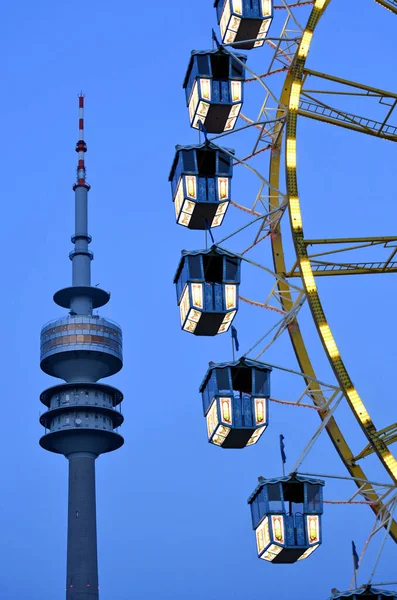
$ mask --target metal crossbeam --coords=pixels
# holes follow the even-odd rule
[[[311,263],[312,270],[316,276],[347,275],[379,274],[384,273],[393,273],[397,272],[397,262],[390,262],[386,261],[374,262],[348,263],[335,263],[312,260]],[[295,269],[286,274],[286,277],[301,277],[299,269],[296,266]]]
[[[393,242],[397,242],[397,236],[379,236],[375,237],[361,237],[339,238],[306,239],[304,241],[305,245],[316,245],[335,244],[358,243],[362,243],[367,245],[382,244],[389,245]]]
[[[389,125],[389,119],[397,105],[397,94],[377,88],[308,69],[304,69],[304,86],[302,90],[298,113],[302,116],[325,122],[392,141],[397,141],[397,126]],[[385,105],[389,109],[383,121],[369,118],[347,112],[328,105],[318,98],[318,95],[358,96],[378,99],[379,104]],[[309,77],[338,84],[341,88],[327,90],[323,89],[307,89],[306,84]]]
[[[323,104],[318,101],[312,101],[300,100],[298,114],[302,116],[339,126],[391,141],[397,141],[397,126],[388,125],[368,118],[355,115],[334,109]]]
[[[267,72],[257,78],[254,73],[254,78],[263,83],[263,78],[273,73],[281,72],[289,69],[298,48],[303,32],[303,28],[296,19],[291,9],[293,5],[289,5],[285,0],[282,0],[282,8],[286,10],[286,18],[282,27],[279,39],[275,42],[269,39],[265,42],[274,50]],[[253,153],[256,153],[264,144],[274,146],[278,141],[283,129],[283,123],[275,123],[275,127],[267,130],[264,128],[260,129],[256,142],[253,148]],[[269,87],[266,94],[258,116],[257,121],[268,120],[277,113],[279,104],[278,99],[275,99]],[[302,4],[300,1],[293,4],[297,6]]]
[[[340,395],[340,389],[336,389],[332,388],[328,389],[324,384],[319,384],[316,382],[310,382],[305,388],[298,398],[298,400],[291,401],[289,400],[284,400],[270,397],[270,401],[280,404],[291,406],[307,408],[321,412],[329,410],[331,405]],[[317,402],[314,404],[308,404],[303,402],[304,398],[309,398],[311,400]],[[327,397],[323,392],[327,392]],[[317,390],[313,389],[317,386]],[[323,402],[325,398],[327,402]]]
[[[365,494],[372,493],[379,493],[379,490],[394,490],[396,486],[391,483],[382,483],[356,477],[348,476],[343,476],[327,474],[317,474],[303,472],[299,472],[296,474],[310,477],[322,479],[324,478],[329,479],[333,479],[351,481],[363,484],[360,488],[363,491],[358,490],[351,498],[352,499],[359,493],[363,493],[366,489]]]
[[[284,313],[282,318],[275,324],[250,347],[242,356],[248,356],[251,352],[272,335],[271,339],[261,351],[253,359],[258,360],[275,341],[280,337],[282,333],[296,321],[296,316],[305,301],[305,294],[303,290],[301,290],[298,296],[288,312]],[[289,372],[293,372],[290,369]]]
[[[278,322],[258,340],[258,342],[245,354],[248,354],[257,346],[266,339],[275,331],[270,340],[260,352],[255,356],[255,360],[258,360],[285,331],[289,327],[295,323],[297,314],[305,301],[304,290],[301,293],[293,304],[291,310],[284,315],[282,319]]]
[[[288,373],[301,378],[305,381],[305,386],[303,390],[300,394],[297,400],[293,401],[282,400],[271,398],[272,401],[290,405],[309,407],[322,412],[328,410],[341,393],[341,388],[333,384],[329,384],[301,372],[282,366],[266,362],[262,364],[284,373]],[[306,404],[302,401],[308,398],[314,402],[315,406]],[[243,355],[248,355],[248,352]]]
[[[386,445],[390,445],[397,441],[397,423],[395,423],[377,432],[377,437],[381,439]],[[354,462],[362,459],[368,456],[374,452],[373,447],[369,444],[354,458]]]
[[[268,107],[263,110],[260,121],[254,121],[242,113],[240,113],[239,118],[243,121],[250,127],[256,128],[260,132],[258,141],[255,145],[253,152],[247,157],[250,158],[264,149],[262,148],[258,150],[259,141],[264,144],[273,146],[278,135],[280,127],[278,120],[274,118],[275,109]]]
[[[311,264],[312,270],[316,276],[345,275],[355,275],[388,273],[397,272],[397,261],[393,261],[397,253],[397,236],[378,236],[378,237],[319,239],[312,239],[304,240],[305,246],[327,245],[337,246],[328,250],[308,254]],[[326,261],[320,260],[320,257],[328,256],[344,252],[350,252],[354,250],[359,250],[376,246],[378,247],[382,246],[390,252],[387,258],[381,261],[366,261],[356,262],[350,261],[342,262]],[[297,260],[286,275],[288,277],[300,277],[300,273]]]
[[[333,402],[332,406],[328,406],[326,415],[324,416],[320,425],[312,436],[299,457],[291,470],[290,474],[297,472],[302,463],[305,459],[317,440],[328,424],[329,422],[344,396],[343,393],[336,392],[333,398]]]
[[[298,0],[291,3],[285,3],[282,5],[276,5],[274,6],[274,10],[280,10],[285,9],[288,5],[288,8],[303,7],[301,6],[309,5],[313,5],[315,0]]]
[[[357,82],[345,79],[306,68],[304,70],[305,79],[310,76],[329,81],[354,89],[363,91],[367,96],[383,98],[390,98],[397,99],[397,93],[392,92]],[[334,90],[330,91],[320,90],[316,91],[320,93],[332,94],[339,94],[344,92]],[[308,92],[310,90],[305,89],[304,92]],[[355,95],[361,95],[356,92]]]

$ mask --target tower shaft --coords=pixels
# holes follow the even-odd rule
[[[54,299],[56,304],[68,310],[69,314],[46,324],[41,330],[40,351],[40,365],[44,372],[65,382],[45,390],[39,397],[48,410],[40,416],[40,422],[45,428],[45,433],[40,440],[40,445],[47,450],[67,457],[69,469],[66,600],[99,600],[97,550],[95,472],[95,460],[101,454],[116,450],[123,445],[123,437],[117,432],[124,419],[116,407],[123,401],[123,395],[117,388],[99,382],[102,378],[114,375],[122,369],[122,330],[116,324],[92,311],[106,305],[110,298],[110,293],[91,284],[91,263],[94,255],[88,250],[92,238],[88,233],[88,193],[91,187],[86,183],[85,154],[87,148],[84,138],[84,97],[81,93],[79,97],[79,139],[75,148],[78,154],[77,177],[73,187],[75,195],[75,229],[71,239],[74,247],[69,256],[72,262],[72,285],[55,292]]]
[[[78,186],[75,190],[75,232],[74,236],[75,249],[75,253],[72,257],[72,286],[91,286],[91,258],[88,247],[90,240],[88,233],[88,191],[86,187],[82,186]]]
[[[86,288],[91,286],[91,263],[93,256],[88,247],[91,238],[88,234],[88,189],[86,185],[76,185],[74,189],[75,193],[75,233],[72,239],[75,245],[74,250],[70,255],[72,262],[72,286],[76,288],[76,295],[71,297],[70,304],[71,311],[77,314],[88,315],[92,314],[92,302],[89,296],[85,296],[78,288],[82,287]]]
[[[95,463],[96,455],[88,452],[80,452],[67,455],[69,463],[69,484],[68,517],[66,598],[66,600],[99,600],[98,581],[96,513],[95,476]]]

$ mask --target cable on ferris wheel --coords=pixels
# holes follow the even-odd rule
[[[384,536],[369,582],[359,587],[355,579],[346,593],[333,588],[331,599],[348,598],[355,600],[397,598],[397,593],[376,588],[371,582],[387,536],[397,542],[397,524],[393,517],[397,502],[397,462],[388,447],[397,440],[397,423],[378,431],[345,367],[322,306],[315,277],[333,274],[363,274],[395,271],[394,250],[384,263],[335,263],[317,260],[321,256],[381,244],[386,248],[395,238],[352,238],[328,240],[306,240],[304,236],[297,173],[297,119],[301,116],[397,142],[397,129],[387,122],[397,104],[397,94],[306,69],[306,61],[317,25],[332,0],[298,0],[274,5],[272,0],[214,0],[222,41],[213,32],[214,50],[192,51],[184,83],[190,126],[204,134],[204,143],[188,146],[177,146],[170,177],[177,224],[210,234],[213,244],[210,248],[183,252],[174,280],[183,330],[198,336],[213,336],[231,331],[238,352],[237,334],[232,324],[237,314],[240,299],[254,306],[278,311],[284,317],[246,353],[230,362],[211,363],[200,388],[209,442],[221,448],[243,448],[256,444],[270,424],[269,402],[314,408],[322,421],[289,474],[273,479],[262,478],[249,499],[259,558],[274,564],[298,562],[309,557],[323,542],[321,523],[324,504],[367,504],[375,514],[375,523],[355,569],[355,575],[373,535],[384,529]],[[358,489],[346,502],[323,499],[324,476],[300,473],[300,466],[319,436],[325,429],[349,473],[349,477],[336,477],[354,482]],[[270,374],[275,367],[257,360],[284,331],[288,332],[301,372],[283,369],[302,378],[305,386],[297,401],[283,401],[270,397]],[[314,95],[328,92],[306,89],[306,83],[312,77],[350,88],[351,94],[392,100],[391,107],[383,123],[331,107]],[[327,357],[338,385],[326,384],[317,378],[298,321],[299,310],[306,300]],[[274,275],[275,283],[265,303],[239,296],[242,265],[244,260]],[[369,443],[358,456],[352,452],[335,419],[336,409],[342,400],[346,401]],[[245,166],[260,179],[261,186],[253,206],[246,207],[232,199],[231,186],[235,166]],[[256,218],[216,244],[211,230],[223,224],[230,205]],[[219,146],[218,142],[226,135],[249,129],[258,132],[252,153],[240,159],[233,149]],[[245,83],[259,82],[266,93],[258,119],[251,119],[242,113]],[[275,51],[267,72],[258,75],[249,68],[247,55],[235,51],[261,48],[265,43]],[[254,242],[241,253],[231,252],[220,244],[255,223],[260,224]],[[358,462],[370,454],[375,455],[393,483],[377,483],[368,479]],[[296,257],[294,268],[287,270],[280,224],[287,207]],[[268,237],[272,247],[273,271],[246,258],[245,254]],[[269,179],[248,163],[266,150],[270,150]],[[269,37],[275,10],[285,11],[286,19],[279,37]],[[268,76],[286,75],[279,99],[266,83]],[[340,244],[342,248],[311,255],[307,248],[317,244]],[[312,8],[305,26],[301,26],[293,11],[304,6]],[[248,355],[276,329],[276,333],[254,359]],[[397,0],[374,0],[380,5],[397,14]],[[286,193],[279,190],[282,166],[286,173]],[[294,286],[289,280],[299,276],[303,287]],[[279,310],[268,303],[273,298],[279,302]],[[264,207],[264,214],[258,213],[258,202]],[[286,459],[280,438],[283,465]],[[245,125],[236,127],[239,118]],[[268,196],[262,193],[266,185]]]

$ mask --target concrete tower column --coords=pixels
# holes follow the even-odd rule
[[[91,287],[91,263],[93,256],[89,249],[89,245],[91,238],[88,234],[88,194],[89,186],[85,185],[75,186],[75,233],[72,239],[75,245],[75,250],[71,253],[72,267],[72,287],[80,287],[78,286]],[[80,293],[71,298],[70,306],[72,311],[78,314],[92,314],[92,302],[90,297]]]
[[[88,189],[84,186],[78,186],[75,190],[75,232],[74,236],[75,250],[72,256],[72,286],[91,286],[91,264],[92,256],[88,246],[91,240],[88,234]]]
[[[68,529],[67,550],[67,563],[66,600],[98,600],[99,596],[98,585],[97,544],[96,515],[95,470],[95,463],[96,455],[88,452],[77,452],[68,455],[69,467]]]
[[[73,187],[75,194],[75,231],[71,239],[75,249],[68,255],[72,262],[72,285],[57,291],[54,296],[55,303],[69,311],[68,315],[46,324],[42,329],[40,339],[40,366],[44,372],[66,382],[46,389],[39,398],[48,410],[40,416],[40,422],[45,428],[45,433],[40,440],[40,445],[46,450],[63,455],[68,459],[69,473],[67,554],[66,600],[99,600],[97,552],[95,470],[95,460],[99,455],[116,450],[122,446],[124,441],[118,430],[124,419],[117,409],[123,399],[122,393],[115,388],[99,382],[102,378],[114,375],[122,369],[122,331],[119,326],[98,314],[93,315],[93,310],[106,305],[110,298],[110,293],[91,284],[91,263],[93,255],[89,248],[91,237],[88,233],[88,194],[90,187],[86,180],[85,162],[84,158],[87,148],[84,138],[84,97],[81,93],[79,97],[79,138],[76,148],[78,155],[77,180]]]

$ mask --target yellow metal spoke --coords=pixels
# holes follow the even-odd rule
[[[385,444],[390,445],[397,441],[397,423],[393,424],[383,429],[378,431],[378,436]],[[354,462],[360,460],[368,456],[374,452],[373,448],[369,443],[363,450],[363,451],[354,458]]]
[[[318,253],[313,254],[311,253],[308,255],[311,259],[320,257],[321,256],[328,256],[334,254],[356,250],[365,248],[369,248],[375,246],[382,246],[385,248],[391,248],[382,242],[368,242],[366,243],[353,245],[351,246],[347,246],[340,248],[336,248]],[[393,246],[393,252],[391,258],[394,254],[395,248]]]
[[[308,239],[304,240],[305,245],[317,245],[334,244],[357,243],[374,244],[378,243],[382,243],[386,244],[392,242],[397,242],[397,236],[380,236],[376,237],[361,237],[339,238]]]
[[[389,119],[397,105],[397,93],[391,92],[378,88],[309,69],[303,68],[303,76],[296,94],[292,93],[294,106],[290,105],[290,109],[294,108],[302,116],[353,130],[397,142],[397,127],[389,124]],[[388,111],[382,121],[350,113],[327,104],[317,98],[313,94],[348,96],[358,96],[378,99],[379,103],[388,107]],[[331,90],[321,89],[309,89],[304,86],[309,78],[313,78],[338,84],[340,88]],[[293,86],[298,84],[294,81]],[[350,88],[347,92],[345,88]]]
[[[328,245],[342,245],[342,247],[333,248],[322,252],[307,254],[312,272],[317,276],[342,275],[375,274],[397,272],[397,262],[392,260],[397,253],[397,237],[393,236],[385,236],[381,237],[318,239],[303,240],[305,246]],[[321,257],[328,256],[339,253],[379,246],[392,251],[386,259],[379,261],[356,261],[336,262],[317,260]],[[285,277],[300,277],[299,262],[297,259],[289,272],[286,273]]]
[[[326,123],[345,128],[361,133],[374,136],[391,141],[397,141],[397,126],[388,125],[384,122],[380,122],[369,118],[351,114],[346,112],[334,109],[322,103],[317,99],[314,101],[300,100],[298,113],[299,115]]]
[[[359,83],[354,81],[348,80],[331,75],[305,68],[303,71],[305,76],[311,76],[341,84],[342,85],[366,91],[368,95],[371,93],[384,98],[390,98],[397,99],[397,93],[395,93],[378,88]],[[333,93],[339,93],[334,91]],[[303,93],[305,90],[303,88]]]
[[[311,260],[310,262],[312,271],[316,276],[349,275],[378,274],[385,273],[393,273],[397,272],[397,262],[385,261],[381,262],[351,263],[339,263]],[[296,266],[294,270],[287,273],[285,277],[301,277],[300,272]]]

